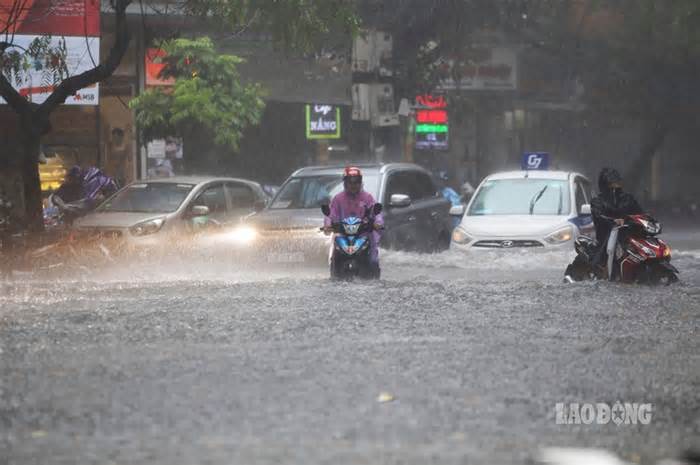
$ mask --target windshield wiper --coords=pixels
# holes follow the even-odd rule
[[[530,202],[529,215],[533,215],[535,205],[540,199],[549,186],[545,185],[531,200]]]

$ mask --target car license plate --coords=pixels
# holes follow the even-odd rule
[[[293,253],[272,253],[267,255],[267,259],[268,263],[289,263],[304,262],[305,258],[304,253],[300,252]]]

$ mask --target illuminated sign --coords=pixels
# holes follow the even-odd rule
[[[445,97],[441,95],[437,96],[427,95],[421,95],[416,97],[416,105],[421,107],[434,108],[447,108],[447,103]]]
[[[339,139],[341,135],[341,121],[340,110],[339,106],[319,104],[307,104],[305,109],[306,113],[306,135],[307,139]]]
[[[448,149],[448,120],[447,103],[444,96],[421,95],[416,97],[415,124],[415,144],[417,149],[433,149],[444,150]]]

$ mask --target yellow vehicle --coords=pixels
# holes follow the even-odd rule
[[[39,165],[39,173],[42,193],[47,194],[59,188],[62,183],[69,168],[74,165],[78,164],[78,157],[69,150],[57,150],[50,153],[46,153],[46,163]]]

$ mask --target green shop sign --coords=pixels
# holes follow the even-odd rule
[[[306,119],[306,135],[307,139],[339,139],[341,136],[341,121],[340,108],[334,105],[316,104],[307,104],[305,109]]]

